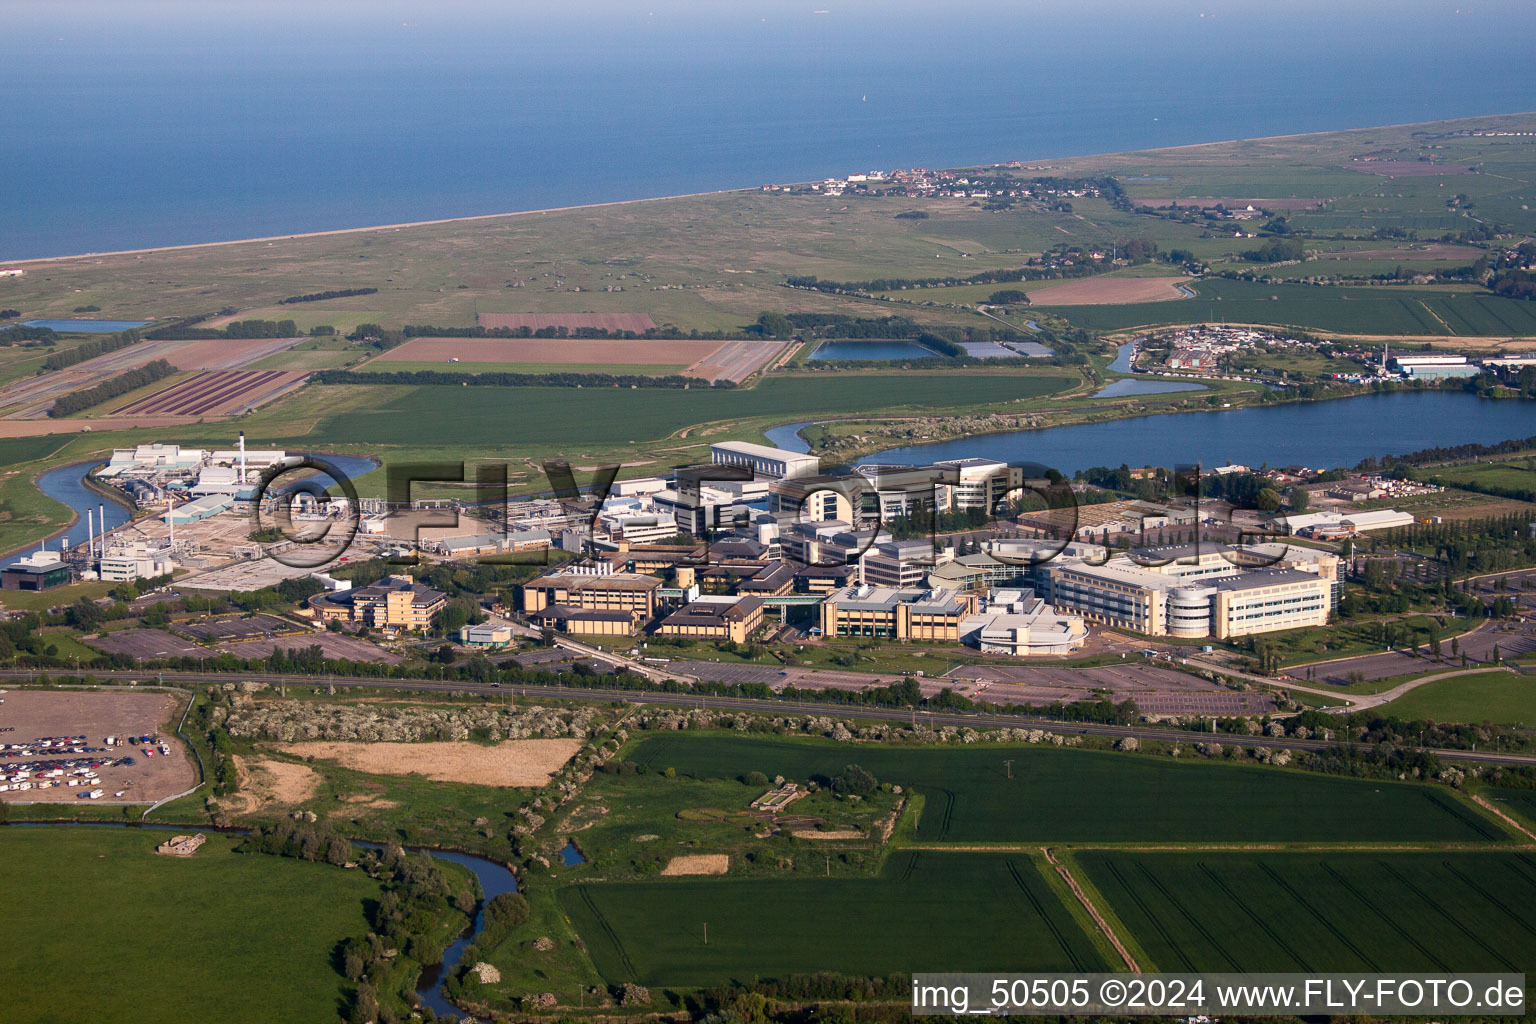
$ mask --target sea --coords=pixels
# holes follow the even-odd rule
[[[1402,0],[1391,5],[1305,0],[955,0],[948,2],[809,0],[574,0],[556,5],[486,0],[401,3],[396,0],[228,0],[206,5],[164,0],[0,2],[0,125],[6,181],[0,191],[0,260],[172,245],[624,200],[847,175],[851,171],[1025,160],[1536,109],[1536,65],[1529,59],[1536,9],[1528,0]]]

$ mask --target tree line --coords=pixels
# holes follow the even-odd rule
[[[50,354],[44,363],[44,370],[58,370],[77,363],[139,343],[143,336],[135,329],[84,342],[72,348]]]
[[[48,413],[50,417],[57,418],[68,416],[120,396],[177,373],[177,369],[163,358],[126,372],[88,389],[66,394],[55,399]]]
[[[150,332],[144,336],[152,340],[190,340],[255,339],[295,337],[300,334],[295,321],[288,319],[277,321],[261,319],[254,319],[230,322],[224,329],[196,327],[196,323],[208,319],[209,315],[185,318],[165,327]]]
[[[372,287],[364,288],[341,289],[291,296],[279,300],[279,304],[293,304],[318,301],[329,299],[368,295],[377,293],[379,289]]]
[[[544,374],[504,371],[474,373],[435,371],[356,372],[336,369],[315,371],[311,379],[320,384],[380,384],[456,386],[497,386],[665,388],[676,389],[711,387],[734,388],[735,382],[723,379],[712,382],[700,378],[674,374],[659,376],[624,374],[557,372]]]

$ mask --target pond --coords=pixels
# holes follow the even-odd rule
[[[573,840],[568,840],[565,846],[560,849],[559,853],[563,863],[567,866],[573,866],[587,863],[587,859]]]
[[[822,342],[809,358],[814,360],[894,360],[938,357],[938,353],[913,341],[889,340],[838,340]]]
[[[1094,398],[1124,397],[1129,396],[1207,390],[1207,386],[1201,383],[1171,380],[1123,379],[1111,383],[1093,394]]]
[[[38,319],[23,322],[24,326],[46,328],[61,332],[88,333],[114,333],[144,326],[152,322],[141,320],[102,320],[80,319]]]

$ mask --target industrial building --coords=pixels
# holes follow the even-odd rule
[[[391,576],[369,586],[321,594],[311,599],[311,605],[320,621],[360,624],[392,634],[429,631],[438,615],[447,605],[447,595],[403,576]]]
[[[1278,517],[1274,522],[1293,535],[1322,539],[1330,539],[1381,530],[1400,528],[1413,525],[1415,520],[1412,514],[1391,509],[1379,509],[1344,513],[1330,512],[1305,513]]]
[[[1241,549],[1209,545],[1143,549],[1103,560],[1065,557],[1038,566],[1034,573],[1051,605],[1097,622],[1150,635],[1220,639],[1327,623],[1338,598],[1338,559],[1329,553],[1274,544]]]
[[[521,590],[524,611],[532,616],[559,605],[563,612],[582,610],[623,613],[628,623],[625,632],[654,618],[657,612],[657,592],[663,582],[655,577],[636,573],[605,571],[583,571],[577,567],[549,574],[526,583]]]
[[[711,463],[715,465],[736,466],[752,469],[753,475],[778,479],[803,477],[814,475],[819,471],[819,459],[814,455],[795,453],[762,444],[732,441],[710,444]]]
[[[655,630],[656,635],[678,638],[687,638],[744,643],[763,626],[764,618],[764,603],[761,598],[751,595],[739,596],[700,596],[662,620]]]
[[[464,625],[460,631],[460,643],[469,647],[481,649],[502,649],[513,643],[515,635],[509,623],[498,621],[488,621],[483,623]]]
[[[32,555],[24,556],[0,570],[0,590],[42,591],[71,582],[72,571],[57,553],[41,549]]]
[[[1400,372],[1407,378],[1429,380],[1448,378],[1471,377],[1480,372],[1477,366],[1470,363],[1465,355],[1454,355],[1439,354],[1433,355],[1399,356],[1393,357],[1392,361]]]
[[[1082,617],[1056,611],[1030,589],[999,589],[991,592],[985,605],[979,611],[960,622],[961,641],[984,652],[1020,656],[1065,655],[1080,649],[1089,635]]]
[[[960,622],[977,611],[977,595],[938,589],[902,589],[856,585],[829,594],[820,606],[820,628],[824,636],[880,637],[885,639],[958,642],[961,637]]]

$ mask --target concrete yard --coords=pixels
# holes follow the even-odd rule
[[[0,799],[13,804],[39,803],[148,804],[185,791],[197,784],[197,771],[191,755],[173,732],[181,713],[181,700],[177,695],[144,691],[11,690],[0,693],[0,743],[17,744],[44,737],[85,735],[84,746],[101,749],[110,734],[125,740],[121,745],[90,754],[27,755],[12,751],[0,752],[0,763],[45,761],[58,763],[73,757],[133,758],[133,765],[100,767],[94,786],[58,787],[0,792]],[[144,746],[127,744],[127,736],[154,735],[169,748],[169,756],[146,755]],[[93,788],[106,790],[101,800],[83,800],[78,795]]]

